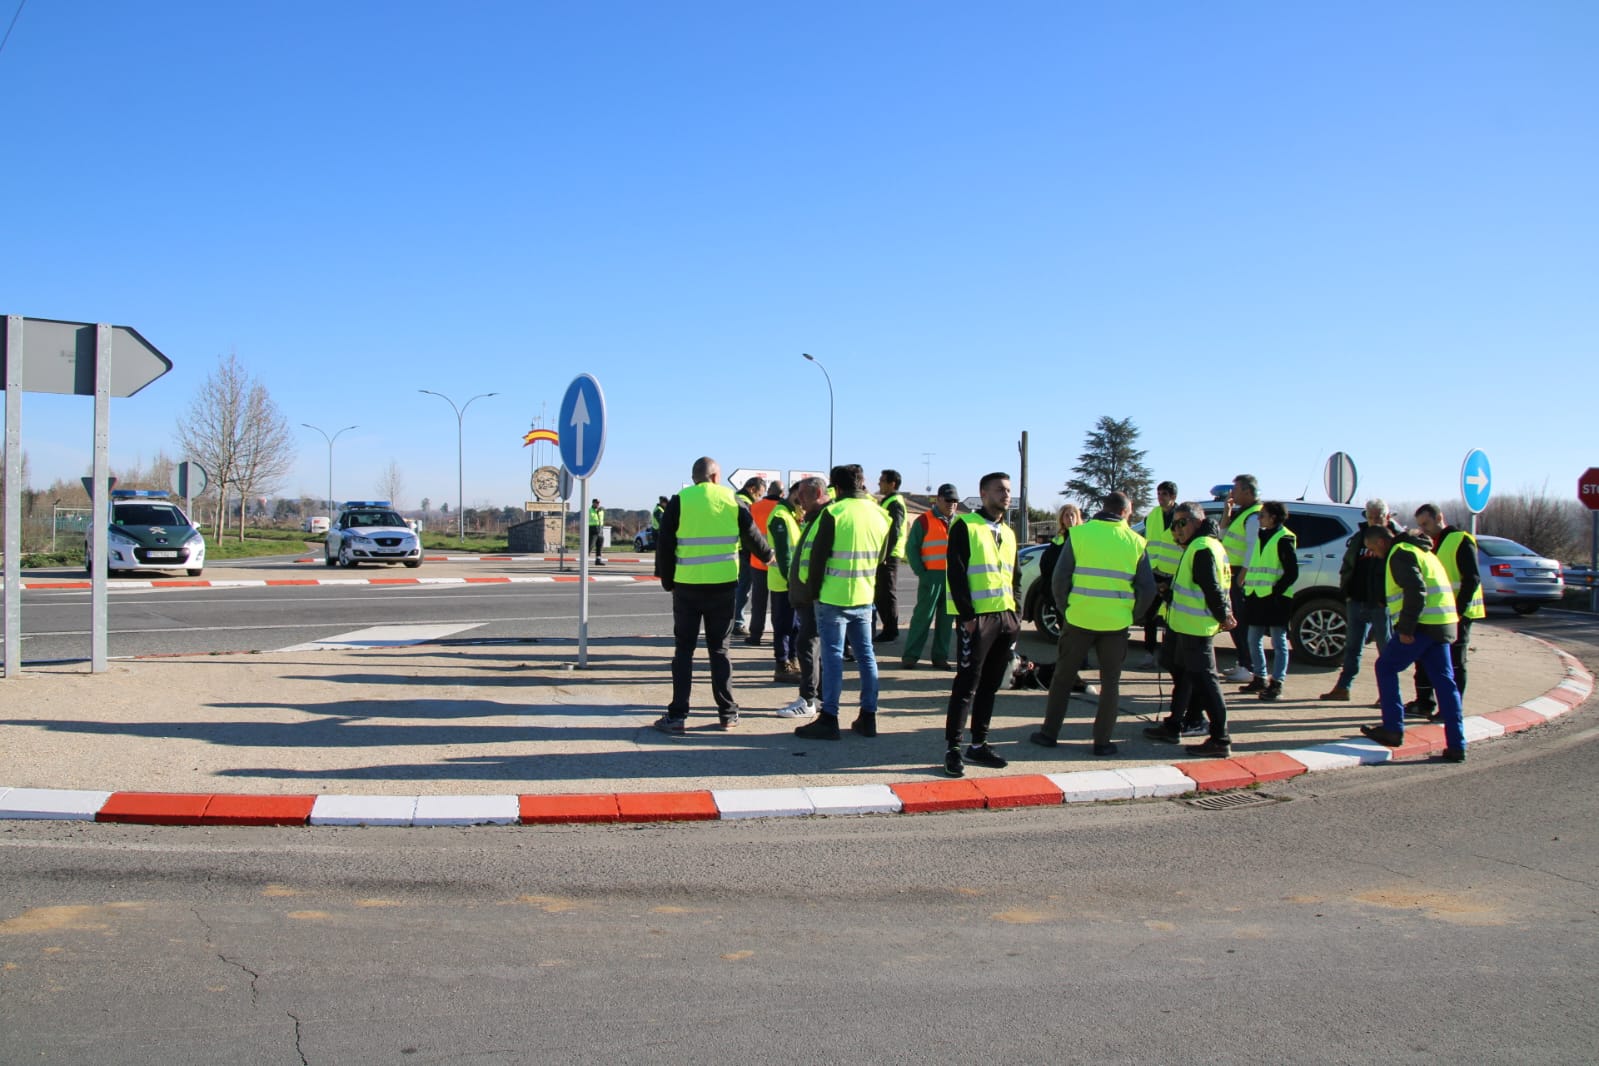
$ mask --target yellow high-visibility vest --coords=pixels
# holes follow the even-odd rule
[[[1425,551],[1412,544],[1397,541],[1393,550],[1408,552],[1416,556],[1421,568],[1424,585],[1424,600],[1418,623],[1424,625],[1443,625],[1458,622],[1458,616],[1448,575],[1441,561],[1434,553]],[[1403,607],[1403,590],[1394,579],[1391,568],[1385,560],[1384,568],[1386,583],[1388,611],[1392,621],[1397,622]]]
[[[1473,552],[1477,551],[1477,541],[1468,531],[1450,528],[1438,547],[1437,556],[1449,577],[1456,600],[1457,609],[1468,621],[1486,617],[1485,603],[1480,580],[1469,603],[1463,606],[1459,602],[1459,594],[1463,583],[1458,564],[1458,550],[1462,540],[1469,543]]]
[[[1231,583],[1231,569],[1221,542],[1209,535],[1192,539],[1185,549],[1172,584],[1172,600],[1167,617],[1171,629],[1175,632],[1192,636],[1209,637],[1220,631],[1220,625],[1209,610],[1203,593],[1194,576],[1194,557],[1200,549],[1209,549],[1212,569],[1217,583],[1224,596]]]
[[[869,498],[851,497],[831,504],[827,509],[834,519],[834,538],[830,555],[819,563],[825,567],[819,598],[820,602],[839,607],[853,607],[871,604],[874,598],[876,572],[889,531],[889,520],[885,511]]]
[[[1013,584],[1016,555],[1015,535],[1008,525],[991,526],[984,514],[972,513],[959,516],[955,521],[964,524],[969,545],[969,560],[966,570],[967,581],[975,615],[1015,611]],[[958,614],[955,598],[948,592],[948,571],[946,567],[946,614]]]
[[[737,548],[739,539],[738,515],[739,505],[733,492],[724,486],[705,482],[681,490],[679,494],[680,509],[674,581],[685,584],[711,584],[734,583],[738,580]]]
[[[1133,584],[1139,561],[1145,554],[1145,540],[1121,520],[1096,519],[1068,529],[1067,536],[1073,549],[1075,562],[1065,615],[1067,623],[1080,628],[1100,632],[1112,632],[1132,625],[1135,600]]]

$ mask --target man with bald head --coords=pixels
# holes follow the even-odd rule
[[[748,506],[721,482],[720,466],[710,457],[700,457],[692,467],[693,485],[673,496],[662,517],[654,569],[663,589],[672,593],[674,644],[672,667],[672,697],[665,714],[654,727],[669,735],[683,735],[690,707],[694,653],[703,627],[711,670],[711,686],[721,728],[730,728],[739,722],[738,708],[731,691],[731,659],[727,648],[734,618],[734,598],[739,576],[739,548],[769,563],[772,552],[755,524]]]

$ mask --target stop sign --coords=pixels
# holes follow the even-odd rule
[[[1588,509],[1599,510],[1599,467],[1591,467],[1579,478],[1578,487],[1578,498]]]

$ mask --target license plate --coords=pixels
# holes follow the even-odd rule
[[[159,558],[163,559],[168,558],[177,558],[179,554],[175,551],[147,551],[146,556],[153,559]]]

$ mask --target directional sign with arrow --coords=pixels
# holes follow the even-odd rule
[[[1481,449],[1475,449],[1467,453],[1461,469],[1461,488],[1462,496],[1467,508],[1473,515],[1481,513],[1486,507],[1491,496],[1492,484],[1491,466],[1487,457]]]
[[[593,375],[583,374],[573,380],[562,401],[557,424],[560,451],[564,464],[574,478],[587,479],[596,470],[603,452],[605,440],[605,406],[603,392]]]
[[[0,368],[4,367],[7,359],[15,358],[22,367],[22,389],[27,392],[93,396],[96,392],[96,324],[11,316],[21,323],[20,344],[17,351],[10,352],[9,329],[0,342]],[[119,398],[132,396],[171,369],[172,363],[131,327],[109,326],[110,395]]]

